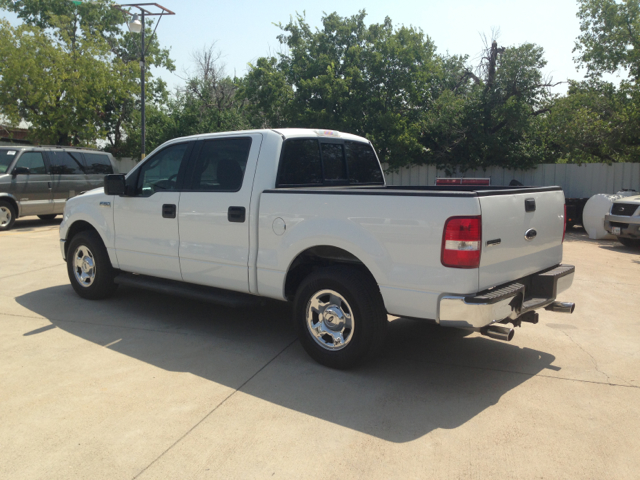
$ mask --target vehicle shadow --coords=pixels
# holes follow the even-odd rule
[[[390,324],[388,340],[382,356],[350,371],[331,370],[316,363],[308,357],[295,337],[291,323],[289,306],[281,302],[270,302],[263,308],[229,309],[205,303],[194,302],[130,288],[122,288],[108,301],[89,302],[78,297],[69,285],[34,291],[15,299],[20,305],[50,320],[53,326],[78,337],[124,355],[172,372],[186,372],[241,391],[262,400],[392,442],[409,442],[439,428],[450,429],[458,427],[499,402],[501,397],[546,368],[559,370],[551,364],[556,358],[550,354],[450,329],[444,329],[415,320],[399,319]],[[44,334],[51,329],[46,327],[23,333],[27,335]]]
[[[58,216],[51,220],[42,220],[37,217],[38,216],[17,218],[11,230],[12,231],[16,230],[23,231],[34,231],[41,227],[54,226],[59,226],[62,220],[62,215],[58,215]]]

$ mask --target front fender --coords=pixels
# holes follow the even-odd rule
[[[61,245],[71,240],[69,234],[75,231],[74,226],[81,222],[88,224],[99,234],[107,250],[112,264],[115,268],[119,268],[119,264],[117,258],[115,250],[115,234],[113,210],[114,197],[105,195],[102,188],[69,199],[66,203],[62,222],[59,229]]]
[[[20,203],[16,197],[12,194],[7,192],[0,192],[0,199],[9,199],[16,205],[17,211],[17,217],[21,217],[21,207]]]

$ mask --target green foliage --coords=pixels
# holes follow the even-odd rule
[[[0,110],[15,123],[23,119],[31,124],[30,135],[34,140],[45,143],[78,144],[93,144],[99,139],[107,138],[115,155],[136,155],[139,150],[126,141],[134,114],[139,108],[141,44],[140,36],[122,30],[127,15],[112,7],[108,0],[98,0],[77,5],[65,0],[24,0],[20,2],[0,0],[0,8],[16,13],[24,23],[15,29],[5,22],[1,24],[0,70]],[[170,70],[175,69],[166,49],[162,49],[148,27],[148,41],[145,56],[148,65],[162,66]],[[146,85],[150,104],[166,102],[167,97],[166,86],[163,81],[149,78]]]

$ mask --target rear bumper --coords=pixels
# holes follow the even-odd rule
[[[555,301],[558,294],[568,289],[572,284],[575,271],[575,267],[571,265],[559,265],[553,268],[531,275],[518,281],[473,295],[463,296],[445,296],[440,299],[439,306],[439,322],[442,326],[462,328],[473,328],[478,329],[508,319],[514,320],[526,313],[549,305]]]
[[[605,215],[604,223],[604,227],[606,231],[613,234],[613,227],[620,227],[620,232],[614,235],[631,238],[640,238],[640,216],[629,216],[609,215]]]

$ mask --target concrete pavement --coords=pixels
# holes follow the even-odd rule
[[[13,230],[0,235],[0,478],[22,479],[117,478],[576,478],[637,478],[640,467],[640,299],[640,252],[611,241],[590,241],[580,229],[568,234],[564,261],[578,267],[574,287],[560,299],[577,302],[574,315],[541,312],[539,325],[523,325],[510,343],[406,320],[392,322],[387,346],[381,358],[349,372],[332,371],[311,361],[294,338],[288,306],[275,302],[262,309],[234,310],[122,287],[112,299],[93,302],[80,299],[70,287],[59,251],[56,223],[20,218]]]

